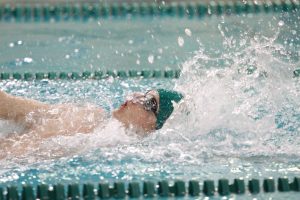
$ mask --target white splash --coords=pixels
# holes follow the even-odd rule
[[[179,36],[177,40],[179,46],[182,47],[184,45],[184,41],[183,37]]]
[[[148,56],[148,62],[151,64],[155,63],[154,62],[154,54],[153,56],[152,54]]]
[[[190,37],[192,36],[192,33],[190,29],[186,28],[185,30],[185,34]]]
[[[32,63],[33,61],[33,59],[29,57],[26,57],[23,59],[24,63]]]

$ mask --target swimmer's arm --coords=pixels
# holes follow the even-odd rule
[[[2,91],[0,91],[0,118],[8,120],[13,120],[17,122],[19,122],[24,121],[27,114],[34,111],[41,109],[45,109],[49,108],[49,105],[41,102],[29,99],[13,96],[6,93]]]

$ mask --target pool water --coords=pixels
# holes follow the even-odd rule
[[[21,24],[0,22],[0,67],[2,72],[75,71],[106,69],[154,69],[179,68],[183,71],[180,79],[114,79],[75,81],[60,80],[24,81],[9,80],[0,82],[0,89],[15,95],[27,97],[50,103],[58,103],[71,102],[77,104],[91,103],[103,107],[108,113],[118,106],[127,95],[135,91],[143,91],[153,88],[173,88],[185,94],[185,100],[177,105],[174,113],[162,129],[145,138],[139,138],[112,119],[108,119],[106,125],[98,128],[92,133],[87,135],[78,133],[73,136],[60,136],[48,139],[41,143],[39,148],[34,148],[21,157],[8,156],[0,162],[0,185],[27,183],[35,185],[42,183],[62,183],[112,181],[179,179],[188,180],[192,179],[245,178],[287,177],[291,179],[300,175],[300,79],[293,76],[293,71],[300,67],[300,12],[213,17],[202,19],[148,18],[120,20],[116,19],[108,19],[83,23],[68,22],[52,23],[27,23]],[[259,198],[297,199],[297,193],[281,194],[259,194]],[[1,137],[20,127],[4,121],[0,122]],[[236,198],[252,198],[248,196]]]

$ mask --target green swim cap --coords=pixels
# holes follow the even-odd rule
[[[173,105],[173,101],[175,101],[177,104],[183,97],[184,96],[180,93],[175,91],[162,89],[158,89],[157,91],[159,95],[159,110],[157,116],[156,129],[160,129],[172,113],[174,109]]]

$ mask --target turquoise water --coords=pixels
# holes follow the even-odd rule
[[[256,15],[212,17],[201,20],[168,18],[156,19],[149,18],[121,20],[109,19],[84,23],[31,23],[19,24],[1,22],[0,27],[0,70],[5,72],[50,71],[80,71],[88,69],[149,69],[182,68],[182,75],[178,80],[162,79],[116,79],[110,78],[98,81],[0,81],[0,88],[12,94],[28,97],[50,103],[59,103],[70,102],[78,104],[92,103],[104,107],[108,113],[119,105],[126,95],[134,91],[144,91],[151,88],[174,88],[184,93],[186,98],[176,109],[174,114],[164,128],[142,139],[123,129],[118,122],[108,119],[107,124],[88,135],[78,133],[73,136],[61,136],[48,139],[22,157],[7,157],[0,161],[0,185],[27,183],[35,185],[39,183],[79,183],[122,180],[127,181],[135,180],[192,179],[244,178],[289,177],[300,176],[300,134],[300,93],[299,78],[293,78],[293,70],[300,67],[299,57],[300,53],[300,12]],[[297,192],[286,194],[259,194],[257,198],[297,199]],[[1,137],[20,127],[1,120]],[[237,199],[252,198],[249,196],[232,196]]]

